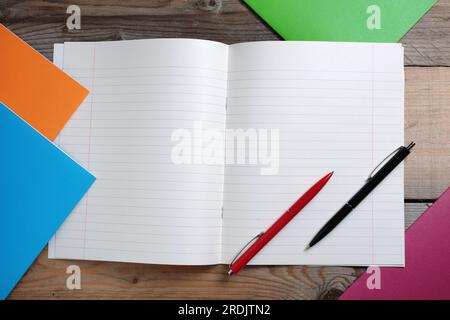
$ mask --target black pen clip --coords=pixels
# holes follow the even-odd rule
[[[244,246],[243,247],[235,256],[231,262],[230,261],[229,268],[230,268],[239,257],[243,251],[247,249],[250,245],[251,244],[256,240],[261,237],[264,233],[265,232],[260,232],[259,234],[254,237]]]
[[[408,148],[406,149],[411,150],[412,146],[413,148],[415,144],[414,142],[411,142],[407,147],[401,146],[396,149],[393,151],[380,162],[371,172],[368,177],[366,181],[368,181],[372,179],[373,175],[376,171],[379,168],[386,162],[395,154],[400,150],[403,148]]]

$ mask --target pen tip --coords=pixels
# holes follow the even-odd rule
[[[229,269],[228,274],[230,277],[233,273],[233,271],[231,270],[230,271]]]
[[[327,182],[330,178],[331,180],[331,178],[334,173],[334,171],[333,171],[331,172],[330,172],[323,177],[322,180],[325,180]]]
[[[307,245],[304,250],[305,251],[306,251],[310,248],[312,247],[309,245]]]

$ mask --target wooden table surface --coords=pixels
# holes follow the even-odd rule
[[[335,299],[366,269],[349,267],[263,266],[245,268],[238,277],[226,277],[226,266],[167,266],[88,261],[49,260],[45,249],[11,294],[10,299],[224,299]],[[184,37],[208,39],[231,43],[260,40],[278,40],[278,36],[238,0],[79,0],[75,1],[33,0],[0,0],[0,21],[40,52],[51,60],[53,44],[68,41],[93,41],[150,38]],[[406,80],[405,141],[414,140],[418,145],[406,162],[405,171],[406,228],[450,185],[450,0],[441,0],[401,41],[405,47]],[[67,290],[66,285],[66,267],[73,264],[80,266],[82,274],[82,290]],[[66,9],[71,3],[81,6],[81,30],[67,30],[66,25]]]

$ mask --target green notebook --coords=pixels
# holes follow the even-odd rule
[[[435,4],[438,0],[243,0],[277,32],[286,40],[323,41],[379,42],[398,42],[419,19]]]

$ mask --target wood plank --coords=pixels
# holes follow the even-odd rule
[[[29,0],[25,1],[15,0],[0,0],[0,21],[51,60],[53,43],[68,41],[90,41],[174,37],[188,37],[214,40],[229,43],[264,40],[275,40],[279,37],[241,2],[237,0],[155,0],[151,1],[141,0],[126,1],[104,0],[100,4],[93,0],[80,0],[76,2],[82,9],[82,30],[68,31],[65,25],[67,17],[66,10],[71,1]],[[405,61],[406,65],[429,66],[450,66],[450,0],[442,0],[401,40],[405,47]]]
[[[45,249],[9,297],[9,299],[336,299],[358,276],[364,272],[365,268],[339,267],[277,266],[272,267],[262,266],[245,267],[238,276],[229,277],[226,273],[227,269],[226,265],[208,266],[170,266],[88,261],[56,260],[49,260]],[[66,268],[74,264],[81,268],[81,290],[68,290],[65,285],[67,277]],[[427,204],[412,204],[406,203],[406,227],[427,209]]]
[[[450,68],[407,68],[406,73],[405,104],[405,141],[415,141],[417,145],[411,155],[407,158],[405,166],[405,199],[437,199],[450,184]]]
[[[409,228],[429,207],[431,207],[432,203],[423,202],[421,203],[406,203],[405,206],[405,229]]]
[[[405,48],[405,65],[412,66],[449,66],[450,58],[450,0],[440,0],[406,35],[401,41]]]

